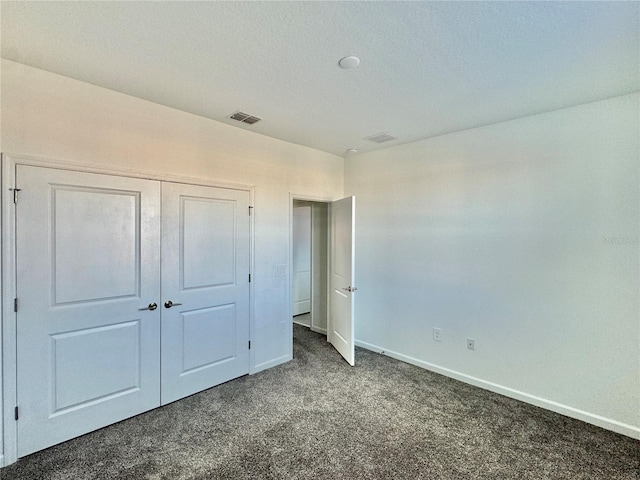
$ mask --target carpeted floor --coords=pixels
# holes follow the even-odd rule
[[[0,470],[1,480],[164,479],[445,479],[640,479],[640,442],[483,390],[365,350],[356,350],[356,368],[349,367],[321,336],[295,324],[294,360],[284,365],[228,383],[19,460],[16,464]]]

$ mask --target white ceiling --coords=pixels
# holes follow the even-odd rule
[[[169,2],[1,2],[2,57],[253,131],[342,156],[351,148],[368,151],[640,90],[640,2]],[[226,118],[237,109],[264,119],[251,127]],[[356,70],[341,70],[337,62],[346,55],[357,55],[362,62]],[[399,139],[378,145],[362,138],[384,131]]]

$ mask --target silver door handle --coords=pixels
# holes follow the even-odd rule
[[[350,286],[348,287],[342,289],[349,292],[355,292],[357,289],[357,287],[353,287]]]
[[[170,300],[164,303],[165,308],[170,308],[174,306],[182,305],[182,303],[174,303]]]
[[[148,310],[154,311],[157,307],[157,304],[155,303],[150,303],[147,307],[138,309],[141,311]]]

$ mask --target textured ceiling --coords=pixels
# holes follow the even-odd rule
[[[256,132],[343,156],[351,148],[367,151],[640,90],[640,2],[126,2],[0,2],[2,57]],[[263,118],[252,127],[226,118],[237,109]],[[361,66],[354,70],[339,69],[338,60],[348,54],[360,56]],[[363,138],[383,131],[398,139],[378,145]]]

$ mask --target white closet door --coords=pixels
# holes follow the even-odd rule
[[[249,192],[243,191],[163,182],[162,191],[163,225],[162,238],[162,405],[248,373],[249,369],[249,291],[250,255]]]
[[[17,314],[17,369],[19,418],[18,425],[18,455],[22,456],[145,411],[159,405],[160,310],[140,310],[155,302],[160,304],[160,183],[152,181],[28,166],[16,166],[17,187],[21,189],[16,209],[17,285],[19,307]]]
[[[292,282],[293,314],[294,316],[311,312],[311,206],[293,206],[293,275]]]

